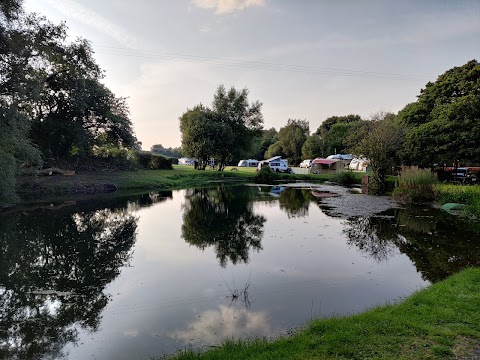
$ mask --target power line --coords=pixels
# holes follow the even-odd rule
[[[427,79],[419,76],[405,74],[367,71],[353,70],[334,68],[328,68],[299,65],[253,61],[225,58],[219,58],[193,55],[163,52],[148,51],[107,46],[97,45],[97,49],[96,53],[124,56],[147,58],[155,58],[169,60],[180,60],[195,63],[202,63],[223,66],[247,68],[259,70],[280,71],[324,75],[353,77],[357,77],[390,80],[427,81]]]

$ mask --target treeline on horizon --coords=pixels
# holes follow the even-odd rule
[[[186,111],[180,118],[180,127],[182,134],[182,154],[206,162],[211,158],[217,159],[223,164],[248,158],[261,159],[279,155],[288,158],[290,164],[298,164],[302,159],[328,156],[335,153],[351,153],[371,158],[381,156],[375,152],[388,154],[393,165],[416,165],[422,167],[430,167],[435,164],[447,164],[478,165],[480,160],[480,65],[475,59],[462,66],[453,68],[440,75],[435,82],[428,82],[420,92],[417,101],[407,105],[397,114],[379,111],[367,119],[362,119],[359,115],[333,116],[324,120],[315,132],[310,133],[308,120],[291,119],[278,131],[274,128],[264,129],[260,102],[248,103],[248,89],[239,91],[233,87],[227,91],[223,85],[217,88],[211,108],[200,104]]]

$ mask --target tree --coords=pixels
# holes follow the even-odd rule
[[[320,137],[316,134],[312,134],[311,136],[308,136],[302,147],[302,153],[303,159],[313,159],[322,155],[322,142]]]
[[[302,147],[304,143],[309,135],[309,123],[305,120],[289,119],[286,126],[280,129],[278,135],[278,141],[281,147],[283,154],[288,158],[291,163],[297,164],[301,162],[302,152]]]
[[[333,116],[324,120],[315,133],[320,137],[322,144],[322,156],[327,156],[333,154],[345,152],[347,147],[345,141],[354,128],[355,129],[362,120],[360,116],[351,114],[352,115],[340,116]]]
[[[434,163],[451,163],[457,161],[467,164],[478,163],[480,156],[480,139],[478,135],[480,126],[480,64],[475,59],[460,67],[454,67],[438,77],[437,81],[427,83],[425,89],[421,90],[417,101],[407,105],[398,114],[397,121],[407,127],[406,142],[403,157],[406,162],[413,165],[430,166]]]
[[[474,165],[480,161],[480,98],[473,95],[469,95],[461,98],[452,103],[437,106],[432,112],[432,120],[428,122],[409,129],[407,134],[404,155],[411,163],[427,166],[437,163],[443,164],[446,163],[459,162]]]
[[[231,129],[220,121],[217,113],[209,109],[199,105],[183,114],[180,120],[180,129],[182,133],[182,149],[187,156],[194,158],[198,161],[198,168],[203,170],[207,166],[209,159],[217,155],[228,146],[228,142],[232,142],[234,137]]]
[[[284,157],[286,155],[285,154],[282,147],[280,142],[278,141],[269,146],[264,155],[264,158],[267,159],[271,158],[275,156],[280,156]]]
[[[43,27],[42,36],[38,30],[25,27],[26,18],[21,11],[20,1],[5,1],[0,4],[0,173],[0,203],[13,203],[16,199],[15,190],[15,176],[19,165],[39,166],[41,162],[40,151],[33,144],[29,136],[30,120],[27,113],[22,110],[25,99],[34,95],[38,87],[31,75],[33,52],[37,49],[41,49],[47,42],[46,38],[56,32],[48,27]]]
[[[353,153],[367,157],[370,162],[369,169],[371,169],[371,174],[368,185],[369,191],[373,194],[383,194],[385,190],[385,182],[388,171],[399,162],[399,151],[404,144],[405,130],[403,126],[395,121],[395,114],[380,112],[373,116],[370,122],[363,128],[364,134],[353,148],[351,149]]]
[[[82,154],[89,156],[93,146],[107,145],[134,148],[138,147],[129,116],[128,108],[125,99],[115,97],[113,93],[100,82],[104,74],[93,58],[93,52],[87,40],[79,39],[72,43],[67,43],[66,25],[53,25],[41,16],[24,13],[21,7],[21,1],[7,0],[0,3],[0,166],[3,174],[10,175],[0,177],[0,202],[11,201],[14,197],[13,175],[20,165],[38,167],[42,164],[42,154],[46,157],[67,158],[72,154]]]
[[[174,147],[176,148],[168,147],[170,148],[165,148],[160,144],[156,144],[151,147],[150,151],[155,154],[158,154],[163,155],[167,157],[180,158],[184,156],[180,147]]]
[[[248,103],[248,89],[238,91],[233,87],[227,92],[222,84],[217,88],[212,105],[212,109],[207,108],[200,104],[193,109],[189,110],[180,117],[180,129],[182,133],[182,148],[187,156],[197,158],[203,162],[213,157],[217,162],[219,171],[223,170],[228,162],[241,158],[250,151],[253,139],[259,134],[263,123],[263,118],[261,112],[261,102]]]
[[[50,63],[50,68],[40,69],[39,73],[45,80],[39,100],[31,103],[31,111],[33,118],[31,137],[41,148],[45,157],[56,159],[68,158],[72,153],[88,156],[94,145],[100,146],[110,144],[120,147],[129,148],[135,148],[137,143],[129,116],[129,110],[124,98],[118,98],[104,85],[99,82],[103,74],[93,58],[93,52],[89,43],[84,40],[79,40],[75,43],[64,46],[60,44],[64,56],[60,58],[55,57]]]
[[[261,160],[265,158],[265,154],[269,147],[273,144],[278,141],[278,133],[274,127],[267,130],[261,130],[259,135],[255,136],[252,142],[251,152],[245,157]]]
[[[340,123],[348,123],[357,122],[362,120],[360,116],[359,115],[349,114],[351,115],[341,116],[333,116],[328,118],[324,120],[317,130],[316,133],[317,135],[322,136],[330,130],[333,125]]]

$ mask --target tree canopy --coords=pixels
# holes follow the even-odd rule
[[[238,160],[251,151],[253,139],[260,134],[263,123],[263,117],[261,111],[262,104],[257,101],[250,104],[248,100],[248,89],[239,91],[232,87],[228,92],[222,84],[217,88],[211,110],[201,104],[186,112],[180,117],[180,129],[182,133],[182,150],[186,155],[199,160],[200,168],[204,169],[209,159],[213,158],[217,161],[219,170],[223,170],[227,163],[233,160]]]
[[[333,116],[324,120],[315,133],[320,137],[322,145],[321,150],[321,154],[325,157],[332,154],[343,153],[347,150],[346,140],[351,132],[357,129],[362,122],[363,121],[359,115],[350,114],[352,115],[340,116]]]
[[[403,126],[395,121],[395,114],[383,112],[379,112],[374,115],[370,121],[365,122],[361,129],[357,132],[361,137],[356,137],[356,141],[350,143],[354,144],[350,149],[354,154],[364,156],[368,158],[370,163],[369,167],[372,173],[368,184],[369,190],[374,194],[383,194],[385,190],[385,181],[387,173],[391,168],[399,163],[399,151],[403,148],[405,132]]]
[[[304,143],[302,147],[302,153],[303,159],[314,159],[314,158],[322,156],[322,142],[320,137],[316,134],[312,134],[311,136],[308,136]]]
[[[21,1],[7,0],[0,3],[0,164],[3,170],[9,168],[8,174],[13,173],[19,165],[39,167],[42,163],[42,158],[55,161],[68,158],[74,155],[91,156],[94,146],[114,146],[128,148],[136,148],[137,144],[125,99],[116,97],[101,81],[104,74],[93,58],[93,52],[88,40],[78,39],[72,43],[67,41],[67,30],[64,24],[56,25],[35,14],[26,14],[21,7]],[[6,195],[4,189],[10,187],[4,185],[14,180],[10,177],[0,180],[0,197],[13,197]]]
[[[478,163],[480,156],[480,88],[480,65],[475,59],[462,66],[453,68],[440,75],[436,81],[427,83],[425,88],[421,90],[416,102],[408,104],[398,114],[398,121],[407,126],[406,141],[403,153],[404,161],[409,164],[425,166],[430,166],[436,163],[450,163],[458,161],[464,164],[471,164]]]
[[[307,120],[293,119],[289,119],[286,126],[282,127],[279,131],[278,136],[278,144],[271,145],[272,149],[281,149],[281,154],[271,154],[274,155],[279,155],[286,156],[290,163],[298,164],[302,159],[302,147],[304,143],[309,135],[309,124]]]
[[[155,154],[159,154],[168,157],[180,158],[183,157],[182,149],[179,147],[171,148],[173,147],[166,148],[160,144],[156,144],[151,147],[150,151]]]

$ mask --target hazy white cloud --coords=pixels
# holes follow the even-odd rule
[[[224,14],[231,13],[237,11],[241,11],[249,7],[256,6],[264,6],[267,0],[193,0],[193,3],[197,6],[201,8],[208,9],[214,9],[216,14]]]
[[[269,324],[266,312],[254,312],[244,309],[238,309],[232,308],[222,305],[217,309],[207,310],[201,313],[198,319],[189,324],[186,329],[175,331],[168,335],[172,338],[184,341],[186,343],[212,344],[217,343],[219,339],[259,336],[271,337],[279,332],[273,330]]]
[[[73,19],[91,27],[110,37],[124,46],[131,48],[148,48],[149,45],[142,42],[123,28],[115,24],[106,18],[78,3],[71,0],[64,0],[60,1],[56,0],[45,0],[50,6],[69,18]]]

